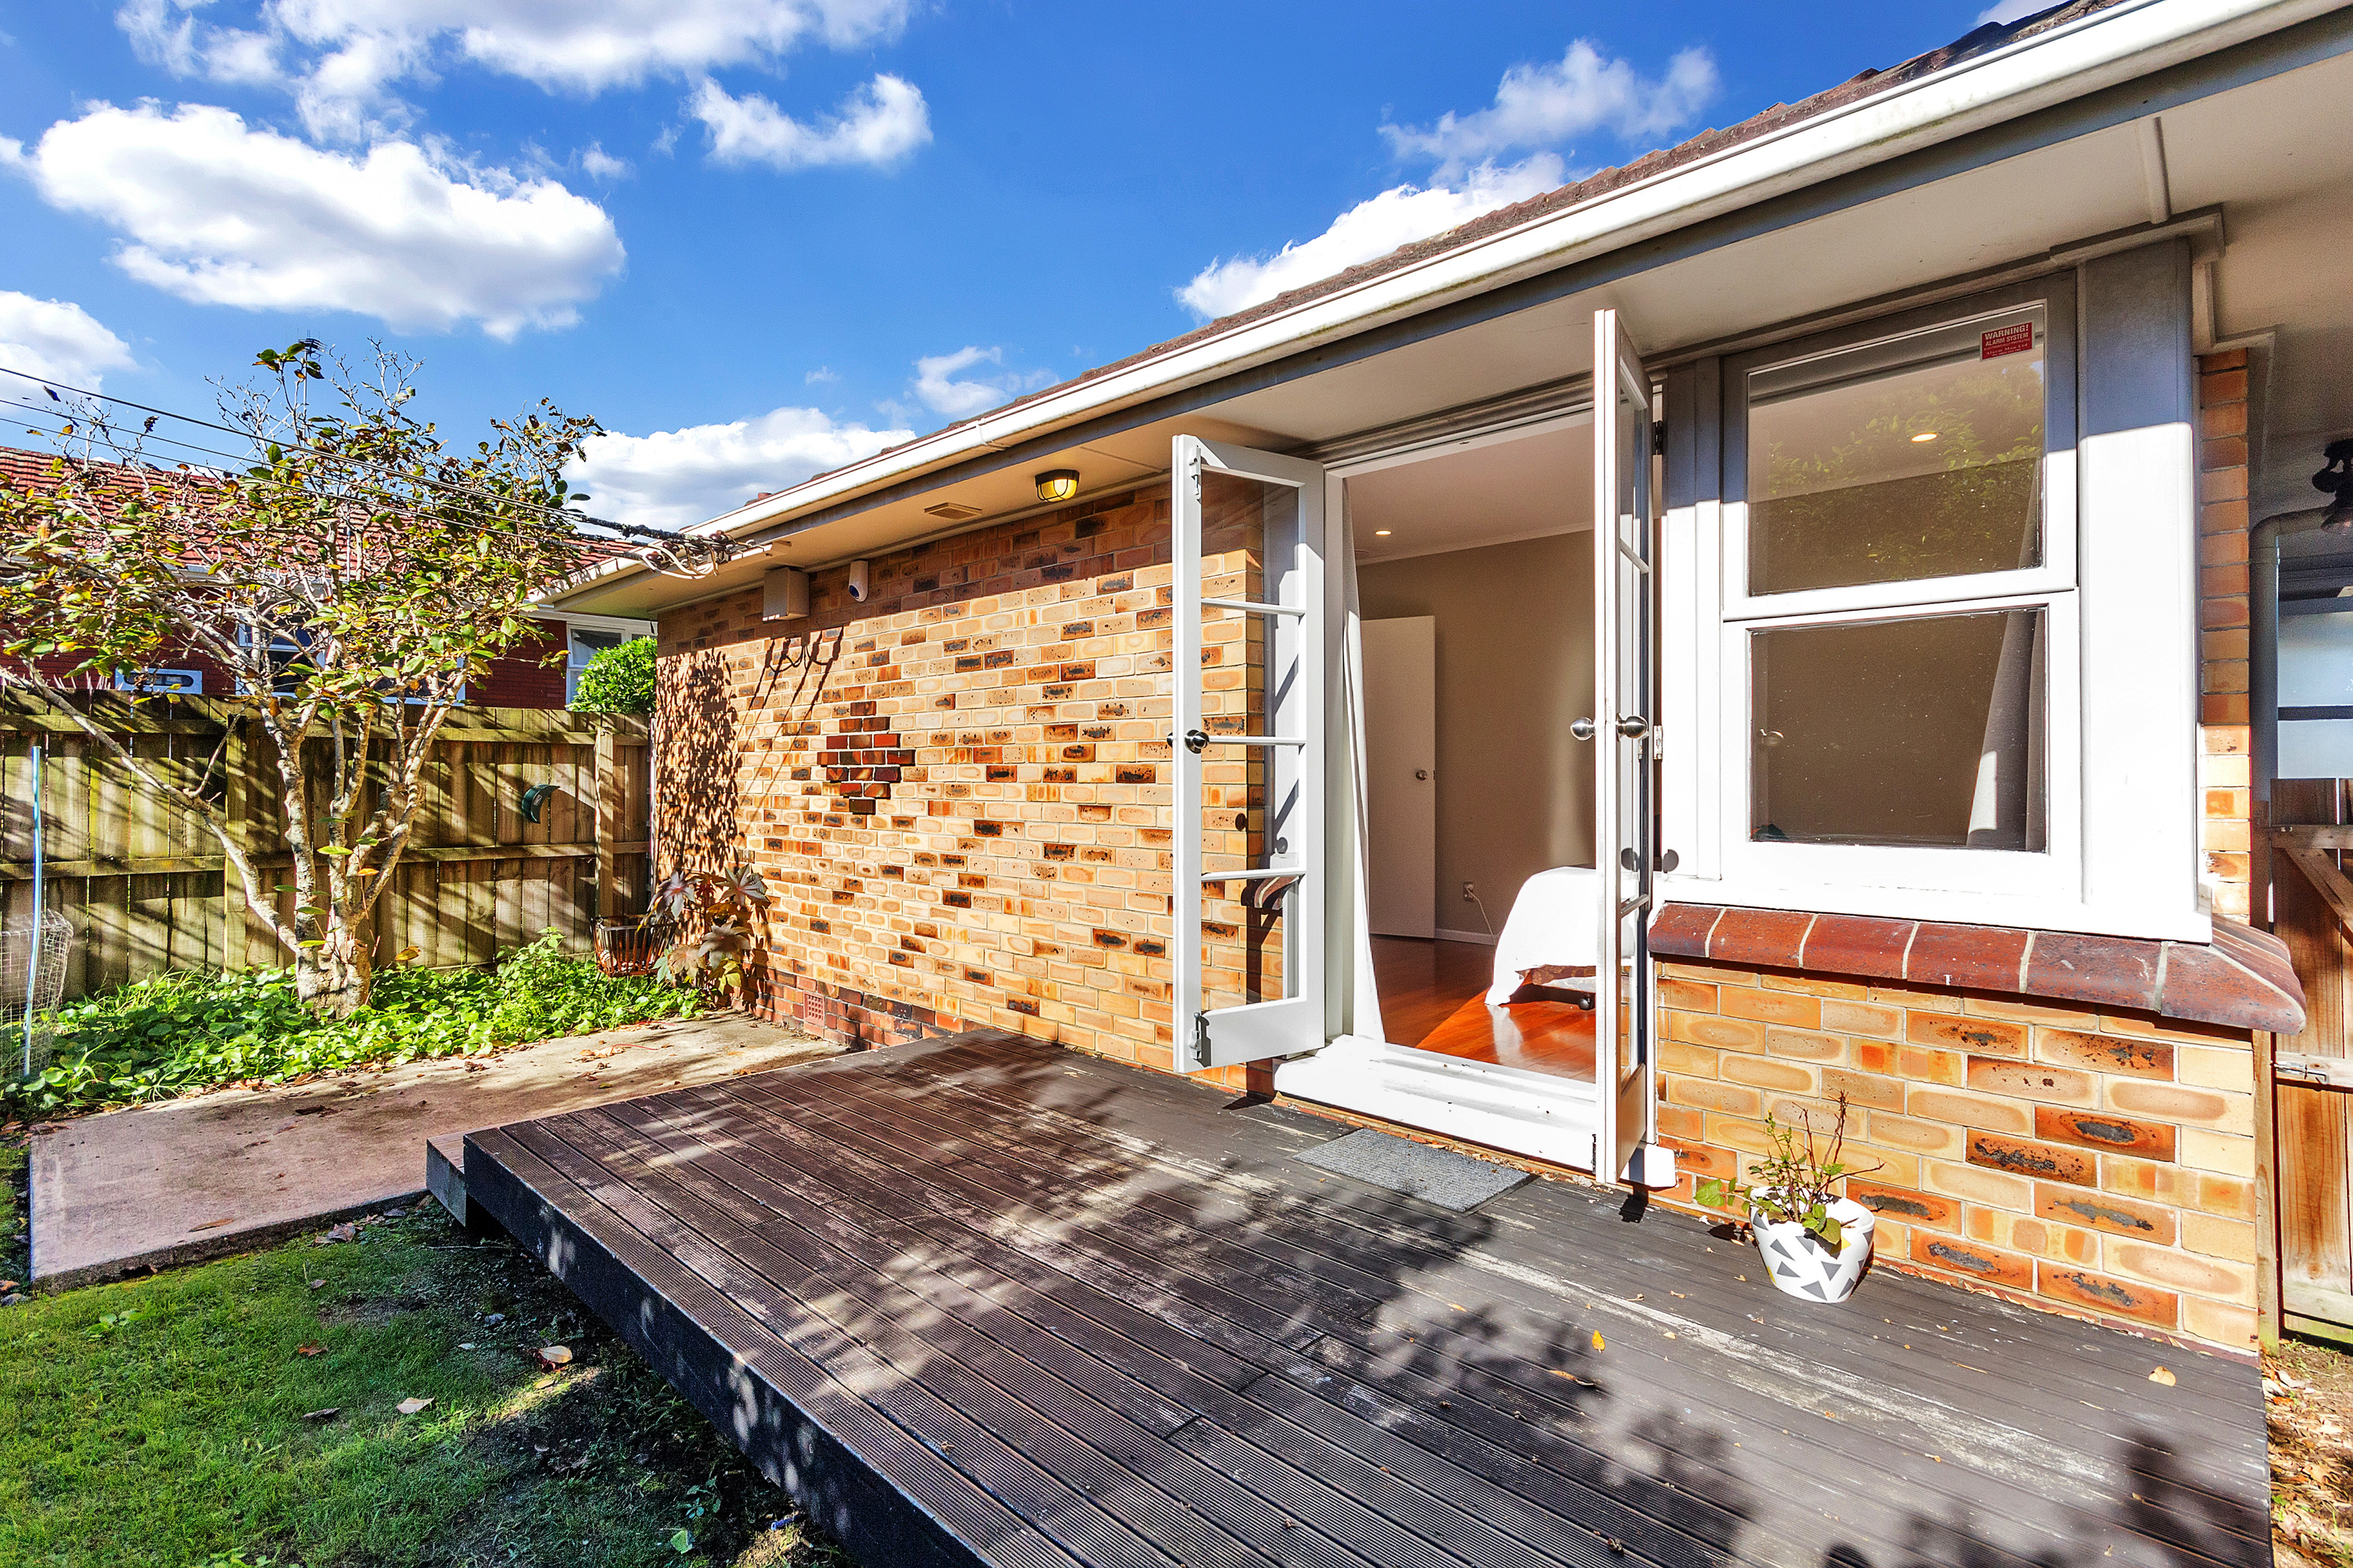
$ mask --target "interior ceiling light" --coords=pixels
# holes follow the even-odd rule
[[[1914,434],[1909,439],[1915,444],[1923,444],[1935,441],[1939,438],[1940,433],[1934,431],[1926,431]]]
[[[1039,501],[1050,503],[1067,501],[1077,494],[1080,477],[1077,470],[1065,468],[1045,471],[1034,476],[1037,498]]]
[[[980,515],[983,509],[977,506],[954,501],[944,501],[923,509],[925,514],[951,521],[960,521]]]
[[[1393,531],[1386,529],[1380,529],[1375,531],[1377,537],[1389,537]]]

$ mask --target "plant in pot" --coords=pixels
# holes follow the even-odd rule
[[[1712,1179],[1698,1184],[1694,1195],[1702,1206],[1744,1212],[1774,1287],[1805,1301],[1842,1302],[1855,1289],[1869,1260],[1875,1218],[1871,1210],[1832,1190],[1844,1176],[1862,1173],[1841,1160],[1848,1111],[1848,1099],[1841,1093],[1826,1148],[1818,1144],[1810,1115],[1801,1110],[1802,1131],[1779,1123],[1768,1113],[1766,1125],[1773,1151],[1757,1162],[1746,1183]]]

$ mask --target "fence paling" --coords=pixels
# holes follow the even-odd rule
[[[585,954],[597,914],[635,911],[648,894],[645,725],[633,720],[583,721],[555,710],[462,710],[438,736],[424,771],[424,797],[408,847],[377,904],[373,945],[381,962],[411,944],[434,967],[479,965],[552,925]],[[31,920],[29,746],[40,745],[49,907],[65,914],[77,938],[64,973],[67,996],[85,994],[169,968],[271,966],[286,960],[268,925],[251,914],[216,843],[197,816],[146,791],[64,716],[19,702],[0,708],[0,929]],[[267,879],[291,864],[283,844],[276,761],[265,738],[227,703],[198,699],[132,703],[103,695],[79,700],[144,761],[192,781],[206,775],[234,837]],[[546,782],[558,786],[533,824],[519,810],[523,788]],[[324,738],[305,743],[305,763],[324,777]],[[280,919],[291,919],[291,892],[278,892]]]
[[[2283,1304],[2292,1327],[2299,1321],[2353,1326],[2353,884],[2338,863],[2339,853],[2353,847],[2353,827],[2345,824],[2346,786],[2339,781],[2281,780],[2274,784],[2270,851],[2273,929],[2287,944],[2306,999],[2306,1026],[2300,1035],[2275,1039],[2274,1106]]]

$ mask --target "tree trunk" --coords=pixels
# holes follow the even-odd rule
[[[297,998],[316,1014],[339,1017],[348,1016],[369,1005],[373,981],[372,959],[365,935],[338,919],[322,930],[322,946],[300,950],[296,964]]]

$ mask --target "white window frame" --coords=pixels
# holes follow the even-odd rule
[[[199,669],[178,668],[143,668],[134,671],[117,671],[114,689],[121,691],[136,691],[147,695],[168,695],[202,696],[204,689],[203,672]],[[159,679],[166,683],[158,685]]]
[[[2078,526],[2076,283],[2065,272],[1778,342],[1722,361],[1709,404],[1693,412],[1716,430],[1706,501],[1667,520],[1665,635],[1692,640],[1695,658],[1667,648],[1666,845],[1680,849],[1677,871],[1662,879],[1666,897],[1695,901],[1969,921],[2069,926],[2082,907],[2084,890],[2082,620]],[[2042,312],[2045,384],[2042,548],[2037,567],[1762,595],[1748,592],[1747,393],[1751,374],[1981,321],[1989,326],[2038,306]],[[2022,608],[2044,612],[2043,774],[2045,843],[2041,851],[1769,842],[1751,838],[1751,632],[1789,626],[1841,625]],[[1673,574],[1698,578],[1684,597]],[[1680,749],[1672,738],[1679,728],[1692,742]]]

